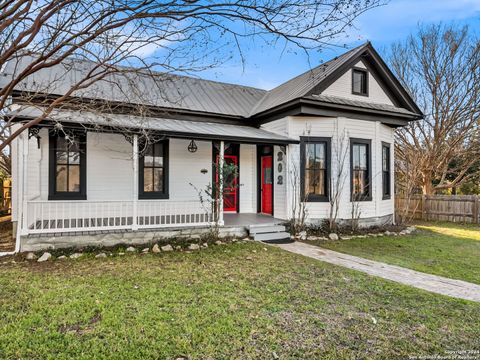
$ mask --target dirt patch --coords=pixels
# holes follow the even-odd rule
[[[0,252],[4,252],[13,251],[15,248],[15,239],[13,238],[12,229],[12,224],[10,220],[10,216],[6,217],[0,218]]]
[[[77,324],[63,325],[59,327],[58,331],[63,334],[69,333],[73,333],[78,335],[82,335],[89,332],[93,331],[95,324],[101,321],[102,315],[98,312],[96,312],[94,316],[89,320],[87,324]]]

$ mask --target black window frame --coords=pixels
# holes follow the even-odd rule
[[[368,97],[369,95],[369,75],[368,70],[361,68],[354,67],[353,69],[352,67],[352,94],[361,96],[365,96]],[[355,91],[355,85],[354,87],[355,81],[355,73],[360,73],[364,75],[365,83],[364,82],[365,92],[361,91],[359,92]]]
[[[155,199],[169,199],[169,143],[168,139],[153,143],[149,144],[147,146],[159,144],[163,144],[163,184],[164,190],[156,192],[155,191],[149,192],[144,192],[144,170],[145,164],[144,160],[144,155],[140,155],[138,160],[139,162],[139,180],[138,199],[142,200]],[[146,144],[139,144],[139,150],[145,148]]]
[[[300,177],[300,182],[302,201],[304,200],[307,202],[329,202],[330,198],[331,165],[331,137],[300,137],[300,160],[301,164]],[[320,143],[325,143],[326,158],[325,191],[325,195],[311,194],[305,195],[305,187],[306,165],[306,145],[311,144],[318,144]]]
[[[85,132],[76,131],[66,132],[68,133],[61,132],[49,131],[49,191],[48,200],[87,200],[87,173],[87,155],[87,138]],[[79,171],[80,191],[76,192],[61,191],[57,191],[57,178],[56,174],[57,164],[57,156],[56,152],[57,146],[57,138],[64,138],[67,136],[79,139],[78,140],[78,146],[80,154],[79,163]]]
[[[392,188],[391,187],[391,169],[392,164],[391,159],[391,143],[382,142],[382,151],[381,155],[382,165],[382,199],[385,200],[391,199]],[[384,160],[383,155],[384,157],[384,149],[387,149],[387,170],[384,170],[383,162]]]
[[[372,140],[368,139],[354,138],[350,138],[350,187],[351,201],[358,201],[356,202],[365,201],[372,201]],[[368,181],[367,185],[368,193],[367,195],[362,195],[358,197],[354,194],[353,177],[354,172],[353,165],[353,149],[354,145],[367,145],[367,177]]]

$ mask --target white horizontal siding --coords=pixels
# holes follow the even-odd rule
[[[88,132],[87,137],[87,200],[95,201],[108,200],[131,200],[133,196],[133,174],[132,145],[126,141],[124,135]],[[169,198],[163,201],[184,201],[199,200],[197,189],[204,190],[212,183],[212,143],[208,141],[196,141],[198,149],[195,153],[190,153],[187,148],[190,140],[169,139]],[[48,200],[49,164],[49,138],[47,130],[43,129],[40,132],[41,140],[39,149],[35,137],[29,140],[27,195],[28,200]],[[240,148],[240,212],[256,212],[257,203],[256,196],[257,192],[256,175],[256,146],[243,144]],[[13,202],[15,216],[19,205],[16,184],[14,190]],[[12,155],[17,156],[17,148],[18,140],[13,143]],[[19,161],[14,161],[13,172],[15,178],[18,172],[16,168]]]
[[[387,201],[381,200],[382,194],[381,188],[382,184],[381,177],[381,142],[384,141],[393,143],[393,131],[388,127],[377,122],[343,118],[299,117],[290,117],[288,126],[290,130],[289,136],[297,139],[301,136],[324,137],[331,137],[331,180],[333,185],[340,184],[341,192],[341,197],[339,213],[339,218],[347,219],[351,218],[353,204],[350,200],[351,185],[350,180],[350,138],[370,139],[372,143],[371,151],[372,163],[372,201],[357,202],[362,218],[367,218],[381,216],[393,213],[393,200]],[[289,182],[291,197],[295,191],[299,192],[300,182],[300,145],[289,145]],[[313,221],[328,218],[331,205],[327,202],[309,202],[306,207],[309,220]],[[338,169],[342,161],[344,165],[341,180],[337,180]],[[290,204],[294,203],[292,197]]]
[[[378,203],[378,212],[379,216],[391,214],[393,213],[394,205],[394,139],[394,129],[379,123],[379,151],[381,151],[381,142],[390,143],[390,161],[391,177],[390,181],[391,189],[391,198],[389,199],[383,200],[383,190],[379,191],[380,195],[377,199]],[[382,159],[379,155],[379,164],[380,172],[382,169]],[[379,189],[382,189],[382,176],[380,176],[379,183]]]
[[[279,146],[274,146],[273,159],[273,178],[274,202],[274,206],[273,215],[277,218],[284,219],[288,219],[288,202],[286,174],[286,155]],[[279,181],[279,177],[281,177],[281,181]]]
[[[239,187],[240,209],[240,213],[257,213],[257,184],[256,149],[256,145],[242,144],[240,146]]]
[[[341,97],[353,100],[382,104],[393,105],[393,103],[372,74],[368,71],[368,97],[364,96],[352,94],[352,71],[350,68],[334,82],[322,92],[322,95],[327,95]],[[361,61],[354,66],[357,67],[366,68],[364,64]]]
[[[118,134],[96,133],[89,132],[87,135],[87,200],[127,200],[132,198],[133,190],[133,175],[132,146],[123,136]]]

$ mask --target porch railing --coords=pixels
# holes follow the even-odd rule
[[[205,226],[212,223],[212,214],[204,209],[199,201],[139,200],[134,207],[134,201],[115,201],[27,201],[26,227],[24,231],[30,234],[105,230],[163,228],[181,226]]]

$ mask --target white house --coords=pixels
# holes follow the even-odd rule
[[[109,245],[122,242],[147,242],[158,236],[171,236],[204,229],[212,220],[212,215],[200,202],[197,191],[218,180],[216,164],[223,162],[238,165],[238,177],[225,187],[219,215],[223,233],[245,232],[249,225],[291,219],[298,203],[305,202],[307,222],[318,222],[329,217],[332,196],[338,195],[338,219],[350,220],[353,205],[364,225],[392,222],[394,213],[393,182],[394,129],[423,116],[420,110],[371,45],[366,43],[269,91],[242,86],[179,76],[157,77],[133,75],[128,80],[119,77],[113,81],[101,81],[83,92],[76,94],[73,103],[51,113],[49,118],[16,139],[12,145],[13,179],[13,220],[16,225],[17,251],[35,250],[40,248],[98,244]],[[66,69],[59,66],[43,72],[21,85],[13,99],[14,111],[9,115],[17,123],[33,118],[48,99],[62,95],[69,87],[68,81],[87,69],[90,64],[78,63],[61,82],[51,80]],[[23,100],[41,82],[54,84],[36,105]],[[110,110],[87,111],[80,104],[93,101]]]

